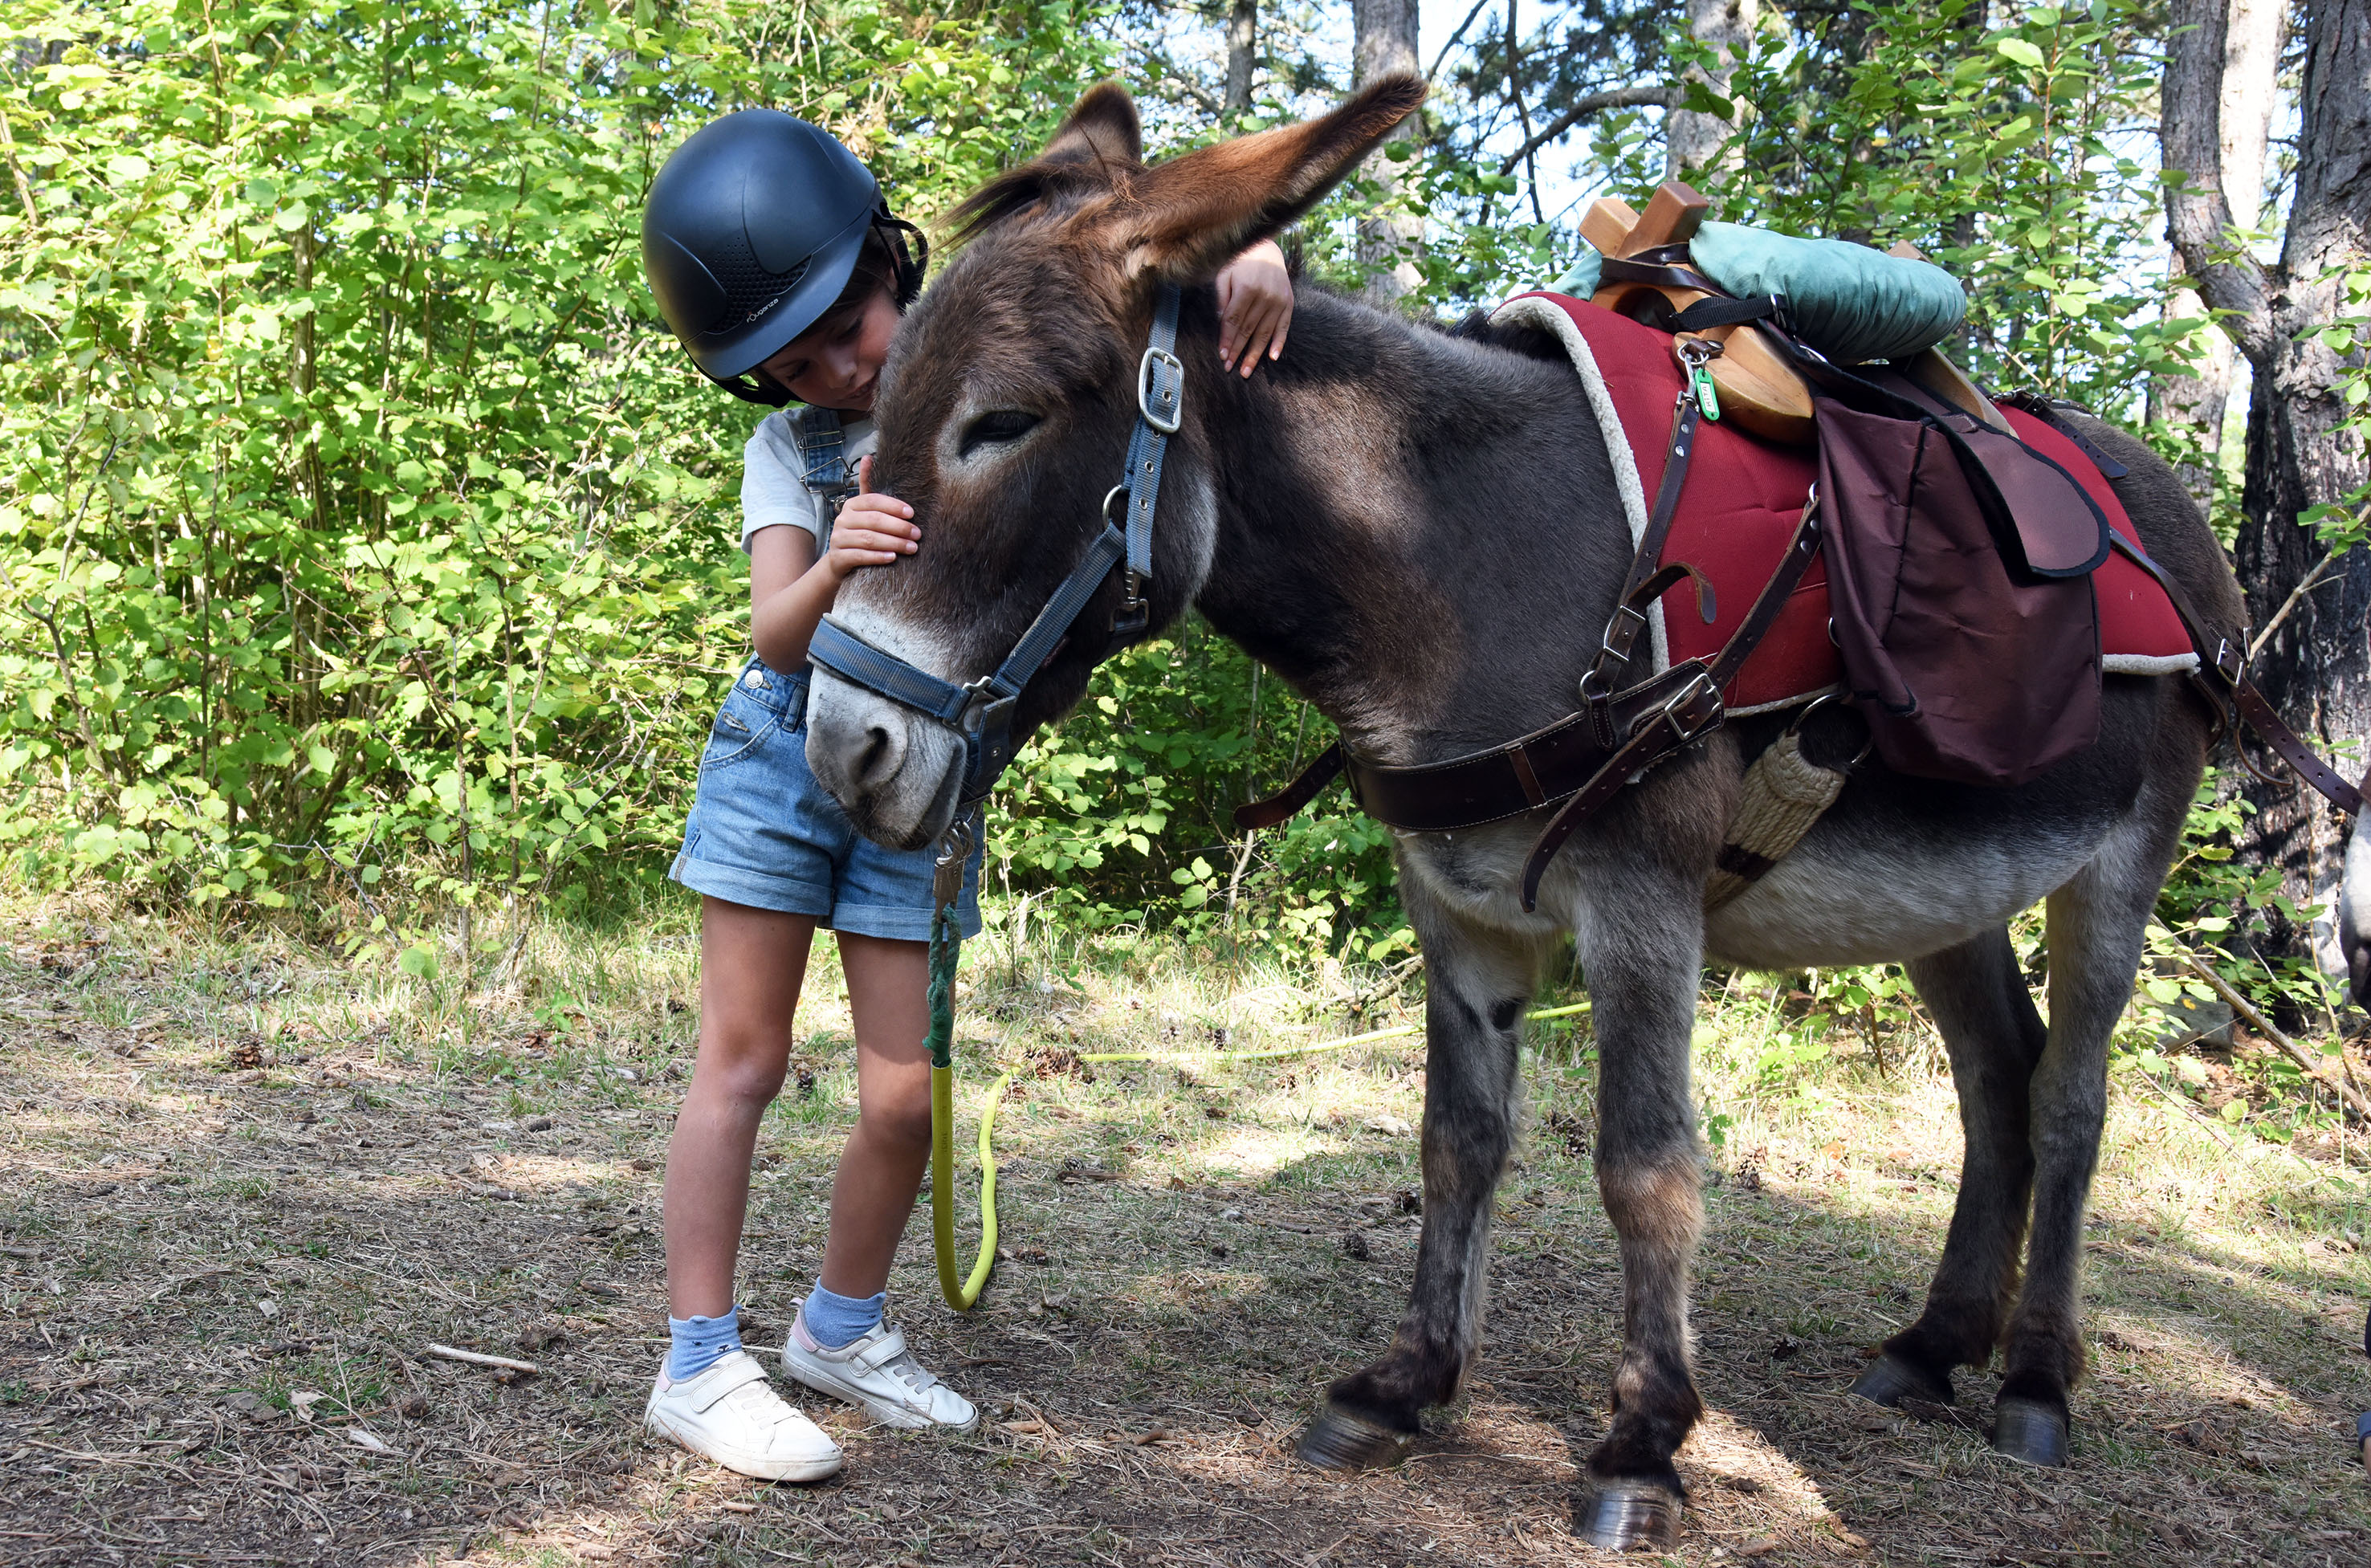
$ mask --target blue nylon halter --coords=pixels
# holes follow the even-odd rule
[[[1111,627],[1115,646],[1142,633],[1149,623],[1144,590],[1151,578],[1152,530],[1167,441],[1181,426],[1184,366],[1174,352],[1182,296],[1175,285],[1162,285],[1148,345],[1139,363],[1136,390],[1139,413],[1128,449],[1126,475],[1103,502],[1104,527],[995,672],[964,685],[947,681],[866,641],[826,616],[809,641],[809,660],[843,679],[959,731],[966,746],[966,774],[956,820],[988,795],[1014,751],[1011,724],[1018,696],[1117,564],[1125,561],[1126,594]],[[1125,526],[1112,520],[1113,504],[1126,499]]]

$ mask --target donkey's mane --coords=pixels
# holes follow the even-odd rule
[[[1004,223],[1035,207],[1056,205],[1099,192],[1108,193],[1115,185],[1116,167],[1033,161],[991,178],[965,198],[947,216],[943,244],[949,252],[958,251]]]

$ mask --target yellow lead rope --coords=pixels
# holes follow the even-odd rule
[[[954,1154],[953,989],[961,944],[951,900],[934,915],[931,944],[929,1046],[931,1057],[931,1202],[934,1252],[943,1297],[954,1311],[966,1311],[977,1303],[993,1269],[999,1228],[996,1203],[996,1169],[991,1142],[992,1124],[1014,1074],[1004,1072],[989,1088],[978,1131],[980,1245],[968,1277],[959,1278],[955,1239],[955,1170]],[[1078,1058],[1088,1063],[1139,1062],[1218,1064],[1266,1060],[1340,1049],[1417,1034],[1421,1025],[1403,1025],[1324,1042],[1258,1051],[1225,1053],[1090,1053]],[[1530,1020],[1544,1020],[1589,1011],[1591,1004],[1583,1002],[1527,1014]]]

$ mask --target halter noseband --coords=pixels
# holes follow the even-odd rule
[[[838,676],[957,731],[966,744],[966,771],[956,820],[988,795],[1013,753],[1012,714],[1022,688],[1070,632],[1087,602],[1124,559],[1126,594],[1110,627],[1114,649],[1141,634],[1150,623],[1144,591],[1151,579],[1152,530],[1167,440],[1180,429],[1185,370],[1174,349],[1182,299],[1175,284],[1161,286],[1148,344],[1139,364],[1136,387],[1138,413],[1122,481],[1104,498],[1102,531],[995,671],[964,685],[947,681],[862,640],[827,616],[819,621],[808,646],[809,660]],[[1125,525],[1113,517],[1114,503],[1126,502]]]

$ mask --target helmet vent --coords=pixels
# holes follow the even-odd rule
[[[785,273],[767,271],[745,240],[727,252],[713,253],[704,259],[709,270],[725,292],[725,305],[708,331],[711,336],[735,331],[759,319],[798,285],[812,266],[812,258],[803,259]]]

